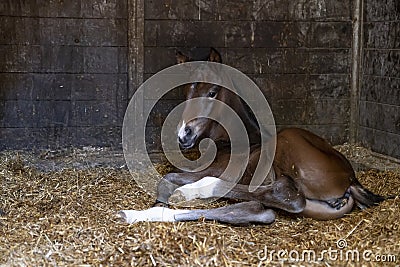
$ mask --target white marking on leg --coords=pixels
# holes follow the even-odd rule
[[[207,176],[196,182],[189,184],[183,186],[178,188],[175,190],[173,196],[175,193],[184,197],[187,201],[196,199],[201,198],[206,199],[204,198],[219,197],[214,194],[215,189],[223,182],[221,179],[215,177]]]
[[[155,222],[176,222],[175,215],[188,213],[191,210],[175,210],[163,207],[155,207],[145,210],[123,210],[118,213],[124,220],[125,222],[129,223],[146,222],[144,221]]]

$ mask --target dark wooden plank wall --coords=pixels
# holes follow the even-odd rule
[[[122,0],[32,1],[1,1],[0,6],[0,149],[57,147],[75,145],[120,146],[122,121],[127,102],[142,76],[147,77],[174,63],[176,48],[196,58],[204,57],[212,45],[222,53],[224,62],[244,72],[256,81],[270,102],[279,128],[289,126],[298,126],[311,129],[335,143],[348,142],[350,122],[350,90],[353,0],[288,0],[276,1],[218,0],[158,0],[134,1],[135,10],[128,13],[128,1]],[[385,154],[400,157],[399,80],[399,5],[397,0],[366,0],[364,4],[364,42],[360,97],[360,118],[358,139],[365,145]],[[182,98],[182,93],[176,91],[163,98],[152,114],[148,124],[148,138],[150,151],[159,149],[159,130],[166,115]],[[135,30],[134,38],[142,38],[136,34],[144,31],[144,40],[128,41],[129,23],[135,22],[135,18],[128,18],[128,14],[141,14],[144,2],[144,30],[140,24],[131,25]],[[128,59],[136,64],[131,70],[134,82],[128,82]]]
[[[360,109],[360,120],[359,139],[363,145],[369,147],[378,152],[400,158],[400,1],[396,0],[366,0],[364,10],[364,49]]]
[[[0,2],[0,23],[1,27],[0,48],[0,149],[38,148],[87,145],[100,146],[120,145],[121,133],[122,120],[127,103],[128,94],[127,85],[127,8],[126,1],[112,0],[107,1],[97,0],[53,1],[28,0]]]
[[[348,140],[350,101],[350,80],[352,33],[352,3],[348,0],[315,0],[311,1],[295,0],[272,1],[222,0],[217,1],[205,0],[160,1],[150,0],[145,2],[144,74],[148,76],[174,63],[175,50],[179,49],[196,59],[205,55],[211,45],[221,52],[224,63],[237,68],[251,77],[263,91],[273,110],[278,127],[297,126],[310,129],[335,143],[342,143]],[[172,102],[165,100],[165,108],[160,107],[158,117],[163,117]],[[152,125],[151,132],[158,132],[159,125]]]

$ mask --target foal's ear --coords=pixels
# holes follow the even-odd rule
[[[179,50],[178,52],[177,50],[176,55],[177,64],[184,63],[188,61],[189,61],[189,56],[188,58],[185,54],[184,56]]]
[[[222,62],[221,56],[220,54],[216,49],[212,48],[210,49],[210,53],[208,57],[208,61],[220,63]]]

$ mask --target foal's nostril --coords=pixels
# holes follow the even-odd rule
[[[193,133],[192,132],[191,128],[187,127],[186,127],[184,131],[185,131],[185,135],[188,136],[189,136]]]
[[[193,135],[194,133],[191,127],[185,126],[187,127],[185,127],[179,131],[178,136],[178,140],[181,145],[185,147],[189,146],[187,145],[192,145],[193,139]]]

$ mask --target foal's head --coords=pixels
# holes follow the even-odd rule
[[[221,125],[215,120],[205,117],[198,117],[194,119],[190,119],[201,113],[204,114],[222,114],[221,109],[221,105],[216,104],[216,101],[212,101],[213,98],[221,101],[230,106],[240,116],[245,113],[240,98],[230,90],[218,85],[207,83],[198,82],[185,85],[186,100],[202,97],[199,105],[194,105],[186,104],[181,120],[178,126],[178,139],[181,147],[186,149],[195,146],[198,141],[204,138],[209,138],[215,141],[230,141],[227,133]],[[212,48],[208,56],[207,61],[221,63],[221,56],[216,50]],[[177,52],[177,63],[183,63],[189,61],[189,57]]]

